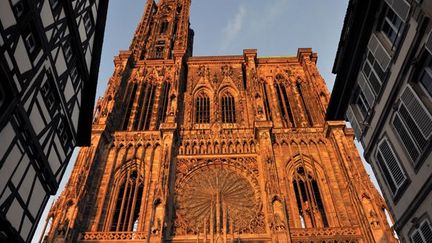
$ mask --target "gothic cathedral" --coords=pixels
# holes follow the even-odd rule
[[[345,121],[333,122],[325,121],[325,112],[330,94],[316,67],[317,54],[308,49],[298,49],[297,56],[275,57],[258,57],[255,49],[246,49],[241,56],[192,56],[194,31],[189,28],[189,15],[191,0],[148,0],[144,14],[128,51],[123,51],[114,59],[115,69],[103,98],[98,100],[93,123],[91,146],[81,149],[67,186],[50,211],[48,220],[50,228],[44,242],[302,242],[396,242],[386,219],[386,204],[373,186],[364,168],[353,142],[353,130],[345,126]]]

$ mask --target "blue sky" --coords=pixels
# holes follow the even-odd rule
[[[196,56],[227,55],[241,55],[243,50],[250,48],[258,49],[258,56],[285,56],[296,55],[298,48],[311,47],[313,51],[318,53],[318,67],[330,90],[333,86],[335,76],[331,72],[348,1],[336,0],[209,0],[192,0],[191,15],[191,27],[195,33],[193,53]],[[144,10],[146,0],[110,0],[109,7],[97,91],[97,97],[102,96],[114,68],[113,58],[119,51],[128,49],[134,32]],[[69,175],[76,158],[76,149],[58,192],[61,193]],[[48,209],[46,209],[36,233],[33,242],[38,242]],[[49,208],[57,196],[51,198],[48,204]],[[368,173],[372,173],[370,167],[366,165]],[[375,177],[371,175],[375,184]]]

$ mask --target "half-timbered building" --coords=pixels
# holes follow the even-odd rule
[[[108,1],[87,0],[3,0],[0,3],[0,176],[0,241],[13,242],[30,241],[49,196],[56,192],[74,147],[78,145],[89,145],[90,139],[91,123],[107,8]]]

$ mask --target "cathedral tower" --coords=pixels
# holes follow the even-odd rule
[[[345,127],[344,121],[330,122],[324,120],[324,113],[328,103],[329,93],[316,67],[317,54],[308,49],[299,49],[296,56],[258,58],[256,50],[244,50],[242,55],[194,57],[192,53],[193,32],[189,27],[190,0],[161,0],[157,3],[149,0],[129,50],[120,53],[114,60],[115,69],[103,98],[98,100],[94,120],[91,146],[81,149],[70,179],[64,191],[49,213],[50,228],[45,242],[102,242],[114,240],[128,242],[380,242],[395,242],[384,212],[386,205],[371,183],[354,145],[352,129]]]

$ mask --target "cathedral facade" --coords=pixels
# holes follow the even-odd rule
[[[190,0],[149,0],[129,50],[121,52],[114,60],[115,68],[104,96],[98,100],[92,130],[91,146],[81,149],[67,186],[50,211],[48,220],[51,227],[43,241],[50,242],[298,242],[396,242],[385,217],[386,204],[373,186],[363,166],[353,141],[353,131],[345,126],[345,121],[325,121],[325,112],[330,94],[316,67],[317,55],[309,49],[299,49],[296,56],[282,57],[258,57],[255,49],[244,50],[241,56],[192,56],[193,31],[189,27]]]

